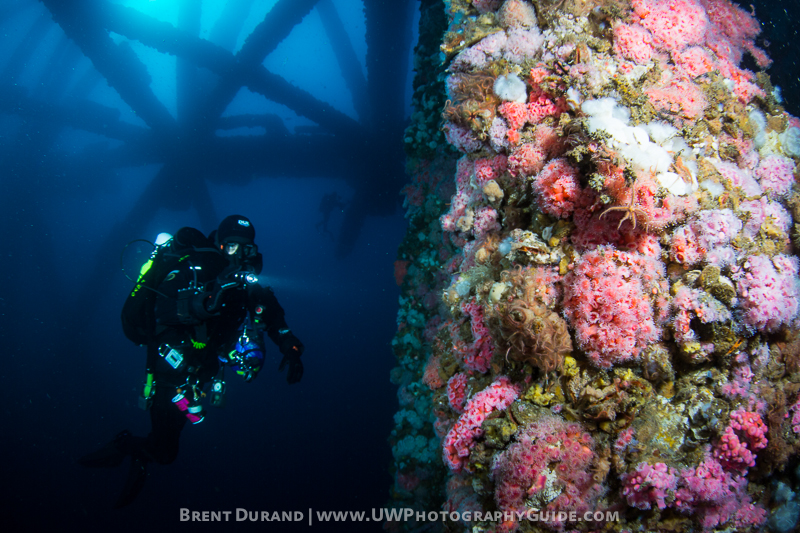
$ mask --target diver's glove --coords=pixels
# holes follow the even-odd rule
[[[281,345],[280,350],[284,357],[283,357],[278,370],[282,371],[288,364],[287,381],[290,385],[299,382],[302,378],[304,370],[303,364],[300,357],[304,350],[303,344],[293,334],[288,333],[283,341]]]

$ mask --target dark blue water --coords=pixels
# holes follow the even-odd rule
[[[800,15],[800,4],[792,0],[760,0],[751,3],[744,1],[737,2],[745,9],[752,7],[762,25],[761,44],[775,63],[767,70],[772,84],[780,87],[783,96],[786,109],[794,116],[800,116],[800,66],[796,44],[800,36],[797,22]]]
[[[395,362],[389,344],[394,333],[398,291],[392,273],[396,250],[406,228],[400,209],[394,209],[400,187],[389,180],[387,209],[367,215],[350,250],[338,249],[344,215],[339,210],[331,215],[328,234],[316,227],[322,216],[318,209],[322,196],[333,191],[349,202],[358,189],[347,173],[307,172],[284,166],[282,171],[230,176],[221,173],[193,181],[192,153],[186,160],[186,190],[163,191],[175,209],[152,207],[148,216],[131,220],[131,208],[161,204],[161,196],[143,197],[170,155],[163,145],[139,145],[83,130],[56,116],[87,100],[119,111],[119,120],[147,134],[151,125],[113,88],[51,16],[47,6],[32,0],[15,0],[0,5],[0,115],[1,251],[0,322],[2,412],[0,528],[6,531],[82,530],[93,531],[159,531],[202,526],[180,523],[180,509],[232,512],[229,524],[210,524],[216,532],[244,526],[234,522],[237,507],[253,511],[303,511],[305,520],[295,530],[308,530],[308,511],[366,511],[383,506],[389,498],[391,453],[386,441],[397,401],[388,375]],[[289,386],[277,369],[281,354],[269,343],[264,370],[249,384],[229,372],[226,408],[210,409],[204,423],[184,428],[179,458],[170,466],[151,465],[145,489],[134,504],[117,512],[111,508],[125,481],[127,463],[117,469],[81,469],[75,460],[107,442],[123,428],[143,437],[149,430],[149,415],[136,407],[144,373],[145,351],[123,337],[118,314],[132,285],[120,269],[120,254],[130,238],[154,239],[157,233],[192,225],[207,234],[220,219],[234,212],[249,217],[257,230],[256,242],[264,256],[264,275],[285,310],[288,323],[305,345],[305,376],[300,384]],[[262,63],[269,70],[357,122],[364,123],[322,31],[318,14],[313,9]],[[176,89],[175,58],[131,40],[130,48],[148,68],[152,92],[173,119],[180,119],[181,93]],[[244,88],[234,95],[221,116],[275,113],[290,134],[314,121]],[[366,75],[366,25],[362,2],[334,1],[357,58]],[[404,60],[384,67],[400,84],[399,117],[408,114],[412,15],[402,23],[410,39],[387,44],[404,48]],[[179,8],[191,2],[117,2],[169,24],[178,25]],[[253,1],[229,50],[235,52],[275,2]],[[204,1],[197,35],[207,39],[226,2]],[[353,161],[352,172],[365,172],[363,146],[344,142],[340,159]],[[265,134],[265,127],[218,130],[216,136],[234,139]],[[213,75],[201,69],[194,78],[199,92],[213,88]],[[209,191],[206,205],[186,201],[201,184]],[[368,179],[380,180],[404,170],[387,165]],[[401,146],[402,128],[375,145]],[[106,163],[121,148],[130,150],[131,162]],[[379,526],[350,523],[347,530],[375,530]],[[304,158],[326,158],[311,145]],[[334,524],[314,524],[314,530],[338,530]],[[274,531],[293,530],[290,524],[268,526]],[[111,33],[114,44],[129,40]]]
[[[115,150],[132,144],[80,128],[55,116],[76,108],[75,101],[91,101],[119,112],[119,121],[145,130],[150,127],[103,77],[39,1],[8,0],[0,5],[0,268],[0,399],[2,406],[0,525],[4,531],[74,530],[100,531],[199,530],[202,524],[180,522],[180,509],[233,512],[229,523],[207,524],[207,530],[224,531],[248,525],[234,522],[235,510],[304,512],[304,524],[256,524],[266,530],[378,531],[376,524],[306,524],[309,511],[371,511],[389,500],[391,454],[386,441],[397,399],[387,377],[395,362],[389,344],[394,332],[398,293],[391,267],[406,225],[399,210],[382,209],[382,216],[367,216],[349,253],[336,253],[344,215],[334,212],[329,223],[334,238],[316,228],[322,196],[334,190],[349,201],[357,192],[345,174],[310,173],[283,167],[280,173],[227,176],[220,174],[193,183],[191,157],[186,162],[186,189],[166,192],[174,209],[156,208],[128,231],[121,227],[171,153],[164,144],[133,145],[129,155]],[[184,430],[179,458],[172,466],[152,466],[145,489],[133,506],[115,512],[111,507],[125,481],[126,468],[87,471],[75,464],[78,457],[104,444],[123,428],[144,436],[149,429],[148,415],[135,406],[144,372],[144,349],[133,346],[122,334],[118,315],[131,284],[120,271],[119,256],[128,240],[192,225],[208,234],[215,222],[234,212],[252,219],[265,260],[264,273],[286,312],[287,321],[306,346],[304,380],[291,388],[277,371],[280,354],[270,345],[264,370],[248,385],[229,375],[228,406],[223,410],[211,409],[204,423]],[[358,122],[357,103],[343,78],[313,10],[265,60],[265,67]],[[775,83],[782,86],[788,109],[797,116],[796,18],[782,14],[789,0],[756,6],[776,65],[770,70]],[[174,119],[184,103],[176,87],[175,58],[113,33],[114,44],[125,42],[147,67],[152,93]],[[251,1],[237,23],[239,32],[211,35],[226,2],[204,0],[195,34],[235,53],[275,1]],[[315,122],[244,88],[225,106],[222,116],[275,113],[291,135]],[[367,54],[363,2],[335,0],[361,68],[366,70]],[[181,2],[141,1],[117,2],[163,22],[178,26]],[[408,60],[383,64],[384,71],[395,72],[407,101],[411,74]],[[355,172],[364,172],[363,159],[369,156],[359,144],[343,144]],[[207,183],[210,202],[201,208],[189,201],[194,183]],[[217,136],[264,135],[265,127],[216,131]],[[213,75],[201,70],[195,79],[198,93],[213,87]],[[411,50],[411,42],[373,40],[380,45]],[[375,181],[397,171],[373,164]],[[385,144],[398,147],[402,139],[386,136]],[[305,159],[328,157],[308,150]],[[415,22],[410,18],[401,23],[411,32]],[[386,194],[394,196],[401,186],[391,186]],[[103,6],[101,1],[75,4]]]
[[[60,300],[52,299],[35,284],[3,300],[4,358],[2,374],[5,454],[4,506],[25,524],[96,524],[143,527],[150,523],[176,525],[179,507],[201,510],[233,510],[240,507],[254,510],[367,509],[383,504],[391,481],[386,469],[391,457],[385,441],[396,399],[387,377],[393,364],[388,342],[393,332],[397,292],[392,276],[393,244],[401,238],[402,219],[378,219],[367,228],[357,249],[345,260],[333,261],[331,243],[316,234],[313,226],[316,204],[310,199],[288,200],[294,185],[282,183],[250,188],[280,195],[266,202],[272,213],[262,215],[256,202],[236,200],[237,191],[222,191],[220,209],[251,213],[265,257],[265,274],[271,279],[290,325],[305,344],[305,375],[301,383],[290,387],[276,370],[281,356],[270,344],[265,367],[254,381],[246,384],[229,372],[227,406],[222,410],[210,409],[203,424],[184,428],[179,459],[171,466],[152,466],[146,488],[137,502],[122,511],[109,510],[124,482],[125,470],[84,470],[74,464],[79,456],[103,444],[122,428],[144,436],[149,428],[148,416],[135,406],[144,370],[144,349],[135,347],[120,333],[118,314],[129,284],[120,273],[112,285]],[[92,257],[92,253],[78,249],[55,255],[68,272]],[[82,323],[91,324],[91,334],[81,339],[61,340]],[[92,226],[76,205],[70,227]],[[280,217],[291,213],[304,219],[280,232]],[[54,238],[70,240],[70,231],[52,227]],[[89,298],[99,309],[88,315],[82,314]],[[179,223],[173,215],[162,220],[166,229]],[[59,272],[37,273],[71,283]],[[30,261],[36,262],[38,250],[28,251]]]

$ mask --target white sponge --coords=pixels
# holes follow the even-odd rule
[[[527,91],[525,83],[514,73],[503,76],[499,76],[495,81],[493,89],[495,94],[503,100],[524,103],[527,101]]]
[[[780,139],[783,150],[788,156],[800,156],[800,128],[794,127],[789,127],[780,135]]]

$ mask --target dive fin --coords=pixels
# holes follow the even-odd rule
[[[126,430],[121,432],[110,442],[101,448],[78,459],[78,463],[85,467],[115,467],[120,465],[127,454],[123,451],[125,447],[124,443],[133,436]]]
[[[117,509],[124,507],[130,504],[137,498],[143,487],[147,476],[146,466],[148,462],[143,456],[132,455],[127,480],[122,492],[116,502],[114,507]]]

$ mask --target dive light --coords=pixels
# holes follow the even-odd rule
[[[170,233],[162,232],[157,235],[155,242],[156,247],[159,247],[165,244],[170,241],[173,237]]]
[[[238,282],[248,284],[248,285],[258,283],[258,276],[252,272],[243,271],[235,274],[234,277]]]

